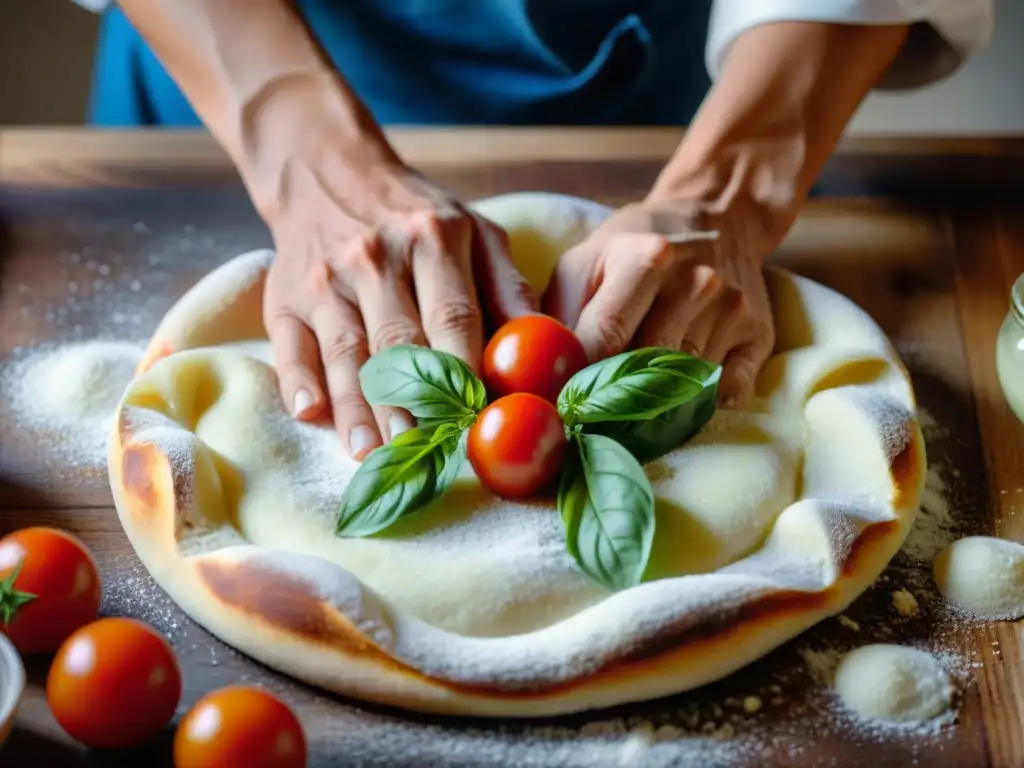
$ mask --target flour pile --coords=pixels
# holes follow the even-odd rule
[[[74,466],[98,466],[104,462],[106,441],[116,407],[142,356],[142,347],[125,342],[97,340],[66,345],[21,350],[0,374],[0,390],[16,430],[44,445],[47,452]]]

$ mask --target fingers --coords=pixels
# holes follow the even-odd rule
[[[746,404],[755,393],[756,380],[759,372],[771,354],[774,345],[770,334],[756,335],[751,341],[734,348],[727,356],[724,362],[722,376],[719,386],[719,400],[725,408],[737,408]]]
[[[282,311],[278,314],[267,313],[270,318],[267,329],[273,351],[282,397],[286,406],[295,417],[304,420],[314,418],[324,411],[327,402],[318,373],[320,369],[319,352],[316,339],[311,329],[302,321],[290,313]]]
[[[425,233],[414,246],[412,274],[423,320],[423,328],[426,340],[432,348],[455,355],[466,362],[474,370],[478,369],[483,345],[483,325],[474,281],[470,254],[472,231],[470,222],[464,219],[444,221],[435,219],[428,224]]]
[[[494,224],[479,216],[473,216],[474,224],[471,252],[471,264],[480,299],[489,318],[498,326],[516,317],[538,311],[539,301],[531,285],[513,263],[506,233]]]
[[[699,357],[713,326],[714,313],[709,311],[723,289],[725,280],[710,266],[683,262],[665,281],[651,311],[642,326],[638,341],[643,346],[655,346],[684,350]],[[703,318],[703,324],[694,329],[690,328],[699,318]]]
[[[333,297],[319,303],[311,312],[310,324],[317,338],[336,428],[346,449],[354,459],[361,460],[382,442],[373,411],[362,395],[359,379],[359,369],[368,357],[367,339],[362,320],[356,307],[340,297]]]
[[[542,311],[558,320],[569,328],[575,328],[586,303],[593,295],[597,287],[596,272],[600,272],[598,259],[594,258],[589,245],[585,243],[562,255],[553,271],[542,299]]]
[[[575,331],[591,360],[597,360],[623,351],[629,345],[654,302],[671,265],[672,246],[660,237],[634,237],[615,239],[608,242],[599,286],[593,296],[581,310]]]

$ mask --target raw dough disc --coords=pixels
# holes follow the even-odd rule
[[[300,424],[289,416],[280,399],[261,316],[263,283],[272,252],[243,254],[204,278],[164,318],[121,405],[109,452],[111,483],[121,522],[145,566],[186,612],[227,642],[274,667],[326,688],[396,706],[476,716],[537,716],[605,706],[678,692],[724,677],[822,619],[840,612],[875,579],[902,543],[917,509],[923,482],[924,452],[909,379],[884,335],[866,314],[836,292],[778,269],[768,273],[768,285],[777,313],[777,350],[759,379],[757,400],[742,413],[720,411],[695,440],[646,468],[658,496],[656,541],[645,584],[613,595],[585,579],[565,552],[560,520],[552,506],[504,502],[485,493],[467,466],[454,490],[434,506],[371,539],[337,539],[333,527],[341,493],[355,469],[329,425]],[[558,255],[597,226],[609,210],[587,201],[545,194],[518,194],[477,202],[473,207],[509,230],[514,260],[538,288],[544,287]]]

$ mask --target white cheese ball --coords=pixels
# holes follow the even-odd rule
[[[939,554],[933,562],[934,578],[943,597],[955,606],[979,618],[993,620],[1016,619],[1024,616],[1024,545],[994,537],[974,536],[956,541]]]
[[[835,672],[834,688],[845,705],[862,718],[904,723],[923,722],[936,717],[949,710],[955,689],[948,673],[934,656],[926,652],[904,646],[885,644],[873,644],[853,650],[842,659]]]

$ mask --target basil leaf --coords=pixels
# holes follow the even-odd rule
[[[558,505],[565,532],[567,550],[586,574],[599,583],[611,589],[622,589],[636,585],[641,581],[650,556],[655,529],[654,496],[650,483],[638,461],[619,443],[603,435],[583,434],[577,436],[578,454],[567,464],[558,492]]]
[[[466,363],[454,355],[413,345],[401,345],[387,348],[370,357],[362,367],[359,374],[362,392],[371,405],[387,405],[406,409],[417,419],[420,426],[432,426],[448,420],[455,421],[478,412],[486,405],[486,391],[482,382],[475,376]]]
[[[604,435],[618,441],[641,463],[650,462],[678,448],[699,431],[711,418],[715,412],[717,401],[717,383],[704,389],[692,399],[646,420],[590,423],[584,426],[584,432]]]
[[[437,477],[433,498],[437,498],[444,494],[453,484],[458,477],[467,457],[468,429],[460,429],[457,425],[446,423],[437,427],[434,436],[434,442],[440,445],[442,449],[440,456],[443,460],[440,466],[436,465],[438,455],[435,451],[435,469]]]
[[[709,388],[717,388],[721,367],[684,353],[663,348],[651,347],[623,353],[591,365],[574,375],[566,384],[559,396],[557,405],[560,414],[569,425],[622,421],[638,421],[652,419],[706,393]]]
[[[453,469],[449,465],[462,462],[457,449],[461,444],[461,434],[457,427],[450,429],[451,425],[443,425],[433,435],[420,428],[411,429],[394,438],[390,443],[379,447],[370,453],[357,470],[342,497],[336,534],[351,537],[365,537],[382,531],[403,517],[420,509],[446,490],[458,475],[458,466]]]

